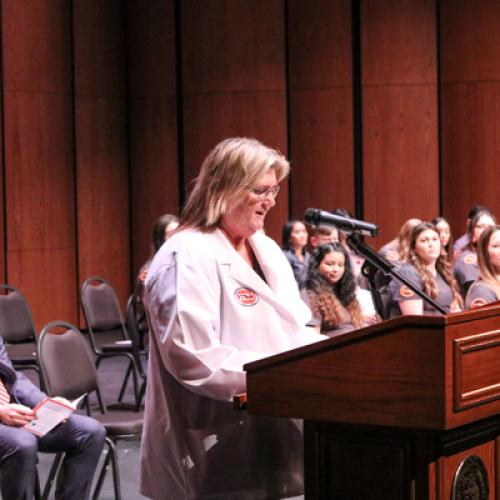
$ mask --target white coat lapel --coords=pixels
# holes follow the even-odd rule
[[[267,283],[252,269],[248,265],[240,255],[235,250],[231,245],[221,230],[217,230],[210,235],[216,257],[219,263],[223,268],[227,268],[228,275],[243,287],[251,289],[260,296],[273,304],[276,309],[281,312],[280,314],[291,322],[297,325],[297,317],[292,310],[289,310],[283,302],[284,292],[287,296],[290,290],[285,290],[278,291],[277,287],[279,280],[279,269],[274,269],[272,265],[268,265],[262,264],[271,257],[267,254],[267,260],[262,254],[271,251],[265,244],[263,248],[256,240],[259,238],[250,237],[250,242],[268,283]],[[277,293],[272,289],[276,289]]]
[[[250,288],[256,292],[260,296],[265,297],[277,303],[277,299],[273,291],[248,265],[240,255],[235,250],[231,245],[220,229],[211,234],[216,258],[221,266],[227,267],[229,275],[242,286]]]

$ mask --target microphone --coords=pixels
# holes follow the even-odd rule
[[[367,236],[377,236],[379,229],[377,225],[375,224],[352,218],[333,214],[329,212],[313,208],[309,208],[305,211],[304,218],[307,223],[318,226],[319,225],[324,225],[333,226],[342,231],[349,234],[356,233]]]

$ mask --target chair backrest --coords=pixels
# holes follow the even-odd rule
[[[46,325],[42,330],[38,339],[39,360],[47,391],[50,396],[61,396],[69,399],[73,399],[85,393],[96,391],[100,394],[96,369],[93,357],[86,339],[76,326],[63,321],[53,321]]]
[[[97,276],[93,276],[86,279],[81,288],[81,304],[86,322],[94,349],[98,346],[99,342],[97,341],[95,335],[107,333],[113,333],[116,338],[113,340],[128,340],[129,336],[115,291],[109,282],[102,278]]]
[[[11,343],[30,341],[35,340],[35,329],[30,308],[25,298],[19,290],[11,285],[4,284],[0,286],[0,334],[6,342]]]
[[[126,307],[125,314],[127,329],[130,339],[135,347],[138,349],[140,349],[142,345],[139,329],[137,322],[136,305],[136,297],[134,294],[130,294]]]

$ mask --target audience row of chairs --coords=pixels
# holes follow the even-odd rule
[[[41,387],[48,395],[64,397],[71,400],[85,393],[84,403],[87,412],[103,424],[107,432],[107,453],[99,473],[93,497],[98,499],[108,466],[112,467],[115,498],[121,499],[119,470],[115,444],[118,440],[139,438],[142,432],[143,416],[140,410],[146,384],[146,377],[141,360],[145,353],[141,351],[134,311],[134,297],[129,298],[124,319],[115,291],[107,281],[99,277],[92,277],[85,280],[81,290],[81,302],[88,331],[88,340],[77,327],[64,321],[54,321],[45,326],[37,337],[28,302],[19,290],[10,285],[0,285],[0,331],[15,368],[19,370],[36,370]],[[133,412],[122,407],[104,407],[98,381],[97,370],[102,360],[114,356],[124,357],[129,361],[118,399],[122,400],[129,377],[133,379],[135,400]],[[42,493],[37,489],[36,496],[43,499],[48,497],[62,459],[62,453],[55,458]],[[99,414],[92,414],[88,397],[92,392],[96,394],[99,410]]]

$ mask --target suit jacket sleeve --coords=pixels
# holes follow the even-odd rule
[[[21,372],[15,370],[9,357],[6,349],[4,339],[0,336],[0,370],[5,380],[9,390],[14,397],[15,400],[24,405],[32,408],[47,396]]]

